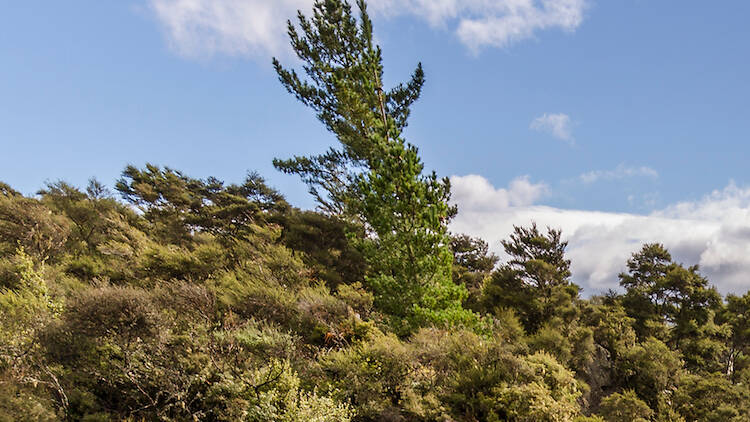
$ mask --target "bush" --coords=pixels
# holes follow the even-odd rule
[[[65,217],[53,214],[51,210],[34,199],[26,198],[19,195],[7,196],[0,194],[0,253],[12,253],[20,246],[36,259],[43,262],[56,255],[64,246],[70,233],[70,223]]]
[[[410,379],[409,375],[413,369],[408,348],[395,335],[373,334],[370,338],[345,349],[330,352],[320,358],[320,363],[325,379],[321,384],[343,401],[352,403],[359,417],[365,420],[391,420],[401,413],[400,409],[411,393]]]
[[[608,396],[602,400],[599,412],[607,422],[648,422],[654,414],[653,410],[643,401],[639,398],[633,390],[627,390],[621,393],[615,393]]]
[[[732,422],[746,420],[750,420],[750,392],[745,384],[733,384],[724,376],[718,373],[703,375],[687,375],[680,378],[677,388],[671,398],[671,408],[687,420],[693,420],[725,422]]]
[[[656,408],[663,392],[673,389],[682,372],[682,362],[678,353],[671,350],[661,341],[652,337],[625,352],[619,365],[618,369],[626,387],[635,391],[639,397],[645,401],[652,408]]]
[[[134,339],[151,337],[157,334],[159,327],[159,316],[151,295],[147,292],[138,288],[126,287],[104,287],[88,289],[77,293],[69,300],[64,317],[66,324],[82,336],[89,337],[114,337],[129,341]]]
[[[0,422],[15,422],[25,421],[44,422],[48,421],[50,422],[59,420],[58,416],[55,411],[54,401],[47,397],[42,388],[34,388],[30,386],[22,386],[10,380],[0,378]]]

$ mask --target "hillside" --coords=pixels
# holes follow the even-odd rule
[[[426,75],[418,63],[410,79],[387,90],[383,85],[382,51],[373,41],[372,26],[363,1],[356,8],[341,0],[316,1],[313,14],[289,25],[290,44],[302,64],[297,71],[273,59],[282,87],[312,110],[339,143],[321,155],[274,159],[277,170],[299,176],[318,204],[315,210],[296,209],[258,173],[250,172],[241,184],[197,177],[160,165],[126,166],[111,188],[94,179],[84,188],[55,180],[30,197],[0,182],[0,421],[143,421],[512,421],[517,422],[750,421],[750,294],[721,296],[697,267],[675,261],[663,244],[649,242],[632,255],[618,279],[620,290],[586,298],[572,280],[564,232],[527,222],[501,243],[509,259],[501,262],[484,240],[449,231],[449,222],[461,211],[450,204],[451,182],[425,170],[417,148],[403,138],[411,107],[420,96]]]

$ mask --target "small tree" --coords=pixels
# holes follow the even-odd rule
[[[707,279],[699,274],[697,266],[685,267],[672,261],[669,253],[661,244],[647,244],[628,261],[628,272],[620,275],[620,284],[627,289],[623,299],[623,304],[629,315],[635,319],[635,328],[641,339],[650,336],[659,338],[682,351],[687,365],[691,369],[701,369],[709,371],[720,370],[720,360],[725,352],[725,342],[729,334],[728,327],[716,325],[714,321],[714,314],[720,309],[721,297],[714,287],[709,287]]]
[[[35,199],[25,197],[12,190],[3,188],[3,184],[0,183],[0,256],[13,254],[18,247],[22,247],[30,255],[40,262],[44,262],[56,255],[65,245],[70,234],[70,221],[63,216],[53,214],[51,210]]]
[[[210,178],[204,180],[191,178],[179,171],[148,164],[143,170],[130,165],[123,171],[122,178],[116,183],[116,188],[127,201],[141,208],[145,217],[152,225],[152,230],[168,243],[179,244],[187,244],[196,232],[210,233],[218,238],[226,245],[231,245],[238,240],[245,239],[256,231],[256,226],[265,220],[268,213],[285,211],[288,206],[282,195],[266,185],[264,180],[256,173],[249,173],[242,185],[226,185],[218,179]]]
[[[489,244],[480,238],[473,238],[464,234],[452,236],[451,241],[451,247],[453,254],[453,267],[452,271],[453,279],[456,284],[465,284],[470,295],[466,301],[465,306],[474,310],[479,310],[482,290],[485,282],[489,277],[499,259],[494,253],[489,252]]]
[[[654,413],[652,409],[636,395],[633,390],[627,390],[621,393],[615,393],[602,400],[600,414],[604,416],[607,422],[648,422]]]
[[[574,301],[578,297],[579,287],[569,281],[570,274],[570,262],[564,255],[568,243],[561,240],[560,230],[548,229],[546,234],[541,233],[534,222],[529,228],[516,227],[508,240],[501,242],[511,259],[495,271],[485,287],[485,307],[491,310],[498,308],[511,308],[515,310],[528,332],[533,333],[554,317],[568,319],[575,314]]]

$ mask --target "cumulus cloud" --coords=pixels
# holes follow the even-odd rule
[[[590,184],[599,181],[605,181],[618,180],[635,177],[642,177],[655,179],[659,177],[658,171],[646,166],[632,167],[621,164],[612,170],[599,170],[587,172],[580,175],[579,178],[583,183]]]
[[[481,237],[489,242],[494,252],[505,258],[500,241],[508,237],[514,225],[527,225],[534,221],[542,227],[562,228],[564,237],[569,241],[568,256],[572,261],[573,279],[590,293],[604,291],[618,286],[617,274],[625,269],[625,264],[630,255],[647,242],[661,242],[668,248],[676,260],[687,265],[699,264],[704,275],[723,292],[745,293],[750,287],[750,188],[740,188],[733,183],[696,201],[678,203],[645,215],[563,209],[538,205],[528,201],[502,207],[503,201],[495,201],[496,207],[488,207],[482,196],[489,192],[503,192],[513,189],[497,189],[477,175],[467,179],[455,176],[452,180],[463,180],[467,183],[453,183],[454,202],[459,206],[459,213],[451,227],[452,231]],[[471,186],[471,180],[481,187]]]
[[[496,188],[484,177],[477,175],[468,175],[451,177],[452,194],[453,201],[461,206],[474,211],[490,212],[497,209],[505,209],[511,207],[527,206],[533,203],[543,196],[547,189],[546,184],[529,182],[528,175],[512,180],[507,188]]]
[[[159,22],[164,26],[171,45],[180,53],[189,56],[195,56],[215,54],[267,56],[271,54],[278,54],[286,49],[285,21],[295,16],[297,10],[310,11],[313,0],[148,0]],[[431,27],[452,30],[460,41],[473,52],[477,53],[484,47],[505,47],[514,42],[532,37],[539,31],[557,28],[562,30],[573,31],[582,23],[588,0],[371,0],[367,3],[375,15],[386,16],[408,15],[427,22]]]
[[[572,134],[572,125],[570,117],[566,114],[562,113],[546,113],[541,116],[536,118],[531,122],[530,127],[531,129],[549,134],[559,139],[567,142],[571,144],[574,142]]]

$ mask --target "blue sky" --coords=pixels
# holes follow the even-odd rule
[[[415,105],[406,138],[418,146],[428,168],[455,179],[455,197],[465,216],[456,220],[456,229],[487,237],[495,249],[511,224],[524,224],[533,219],[568,231],[577,280],[591,290],[606,288],[638,243],[656,236],[688,263],[700,263],[724,290],[746,290],[745,223],[750,223],[747,159],[750,154],[750,111],[748,2],[679,2],[575,0],[515,0],[479,1],[379,0],[371,2],[377,38],[384,50],[387,82],[406,80],[418,60],[424,65],[428,79],[421,100]],[[57,178],[82,186],[92,175],[111,186],[125,165],[150,162],[176,168],[196,177],[216,176],[228,181],[241,181],[247,170],[257,170],[299,207],[314,206],[298,179],[274,171],[271,159],[320,152],[335,142],[310,112],[288,95],[278,82],[269,61],[273,54],[289,65],[296,63],[285,46],[283,21],[296,7],[307,8],[311,0],[160,0],[82,1],[70,2],[4,2],[0,10],[0,178],[28,195]],[[608,244],[617,244],[605,257],[589,258]]]

